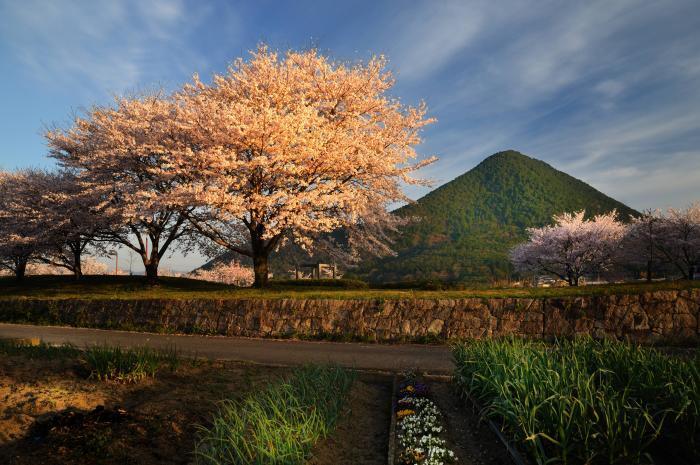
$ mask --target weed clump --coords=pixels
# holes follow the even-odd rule
[[[173,348],[159,350],[147,347],[142,347],[131,349],[123,349],[117,346],[96,345],[85,349],[82,358],[89,372],[89,377],[103,381],[108,380],[126,383],[134,383],[155,375],[162,365],[166,365],[172,372],[176,369],[180,361],[177,351]]]

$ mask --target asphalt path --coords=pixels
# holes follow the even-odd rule
[[[391,372],[414,370],[421,373],[443,375],[452,373],[453,365],[449,348],[441,345],[349,343],[263,339],[236,337],[186,335],[168,335],[149,333],[79,328],[9,324],[0,323],[0,338],[39,339],[50,344],[70,343],[80,347],[98,344],[117,345],[123,347],[149,346],[155,348],[174,347],[184,355],[271,365],[293,366],[308,363],[332,363],[361,370],[371,370]]]

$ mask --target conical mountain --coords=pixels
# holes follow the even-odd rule
[[[511,247],[526,238],[526,228],[550,223],[553,214],[584,209],[591,216],[616,209],[623,220],[636,212],[620,202],[607,196],[584,182],[554,168],[546,163],[511,150],[491,155],[471,170],[431,192],[414,203],[398,209],[397,214],[414,217],[421,220],[405,228],[394,245],[397,256],[369,262],[362,266],[361,274],[373,281],[383,282],[433,280],[462,281],[490,281],[504,278],[512,274],[507,254]]]

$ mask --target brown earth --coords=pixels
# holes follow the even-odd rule
[[[173,373],[166,371],[158,374],[156,378],[132,385],[85,380],[75,360],[51,361],[2,356],[0,362],[0,463],[22,464],[184,464],[193,462],[192,453],[198,425],[207,424],[215,410],[216,402],[224,398],[239,398],[258,386],[283,374],[285,370],[229,363],[204,363],[194,367],[187,361]]]
[[[454,452],[458,459],[456,463],[462,465],[512,465],[513,462],[506,450],[497,437],[489,428],[487,424],[479,420],[477,413],[462,401],[456,393],[452,384],[445,382],[432,382],[430,385],[431,397],[443,414],[449,448]]]
[[[336,430],[327,438],[321,441],[313,450],[309,465],[386,465],[387,457],[388,438],[390,423],[391,396],[392,378],[388,377],[365,375],[356,381],[351,390],[347,405],[342,417],[338,422]]]

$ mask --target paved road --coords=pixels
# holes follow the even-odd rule
[[[401,344],[396,345],[299,341],[210,336],[174,335],[78,328],[8,324],[0,323],[0,338],[38,338],[50,344],[71,343],[78,346],[107,343],[124,347],[147,346],[158,348],[174,346],[184,354],[216,359],[242,361],[272,365],[295,365],[312,362],[329,362],[364,370],[397,371],[412,369],[431,374],[448,374],[452,372],[453,366],[448,346]]]

